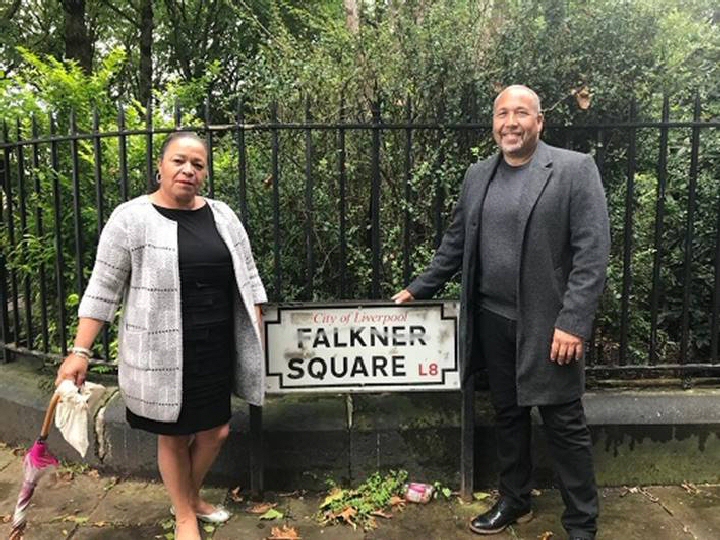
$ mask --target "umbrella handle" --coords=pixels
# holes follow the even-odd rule
[[[57,405],[60,400],[60,396],[58,393],[54,393],[49,403],[42,426],[40,435],[40,439],[45,440],[48,436],[54,414]]]

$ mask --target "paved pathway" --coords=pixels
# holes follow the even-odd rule
[[[44,478],[33,499],[25,540],[105,540],[172,539],[172,522],[168,510],[169,504],[161,484],[134,479],[119,479],[76,467],[68,467]],[[227,489],[208,489],[208,500],[226,501],[234,514],[228,524],[205,533],[206,540],[263,540],[270,536],[271,527],[287,524],[297,529],[303,540],[446,540],[480,538],[467,530],[467,522],[471,517],[487,508],[487,503],[433,502],[426,506],[410,505],[390,519],[381,519],[376,530],[365,532],[346,526],[323,527],[315,520],[320,498],[312,496],[268,494],[267,498],[278,503],[277,507],[287,518],[281,522],[263,522],[248,512],[249,502],[233,502]],[[720,486],[660,486],[643,489],[614,488],[601,490],[602,515],[598,540],[720,540]],[[560,525],[561,501],[557,492],[550,490],[538,494],[534,501],[537,517],[528,524],[514,527],[492,538],[496,540],[535,540],[542,538],[565,540],[565,535]],[[22,479],[21,457],[0,443],[0,539],[7,539],[10,527],[8,523]],[[553,536],[542,536],[549,531]]]

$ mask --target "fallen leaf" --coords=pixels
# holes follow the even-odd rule
[[[3,515],[1,519],[0,520],[3,523],[7,523],[12,519],[12,515],[10,514],[6,514],[8,515]]]
[[[98,470],[94,469],[92,469],[87,472],[87,475],[92,478],[96,478],[96,479],[100,478],[100,474]]]
[[[548,540],[554,536],[554,533],[550,531],[547,531],[538,536],[538,540]]]
[[[659,498],[653,495],[648,491],[644,488],[639,488],[639,492],[649,500],[652,502],[657,503],[659,502]]]
[[[77,524],[80,525],[87,523],[90,519],[88,517],[69,515],[70,516],[65,516],[62,521],[67,522],[72,522]]]
[[[271,530],[271,536],[265,540],[302,540],[295,528],[284,525],[282,528],[278,527],[273,527]]]
[[[473,499],[479,501],[484,500],[490,497],[490,493],[480,492],[477,492],[473,493]]]
[[[109,491],[119,483],[119,479],[115,476],[111,476],[108,480],[107,484],[102,488],[106,491]]]
[[[74,478],[74,472],[70,470],[65,470],[61,471],[57,471],[54,476],[56,483],[60,484],[64,484],[71,483]]]
[[[24,448],[22,447],[16,447],[12,449],[12,451],[13,455],[18,456],[24,456],[26,452]]]
[[[578,89],[573,90],[577,103],[580,109],[586,110],[590,107],[592,95],[589,88],[585,85]]]
[[[328,507],[331,503],[337,500],[342,499],[344,495],[344,491],[339,488],[334,488],[326,497],[323,502],[320,506],[321,509]]]
[[[98,528],[102,528],[107,526],[109,523],[105,521],[100,521],[93,523],[93,526]]]
[[[232,501],[238,503],[243,501],[244,497],[240,495],[240,488],[239,486],[230,491],[230,497]]]
[[[351,506],[347,506],[343,511],[339,513],[336,517],[341,519],[347,523],[353,526],[353,528],[357,528],[354,519],[357,514],[357,510]]]
[[[273,508],[272,508],[267,511],[267,512],[260,516],[259,515],[259,519],[264,520],[269,520],[282,519],[284,516],[284,514],[278,511]]]
[[[396,495],[395,495],[390,498],[389,503],[390,507],[396,507],[403,508],[406,506],[406,502],[403,498]]]
[[[381,510],[378,510],[371,512],[370,515],[387,519],[392,519],[393,515],[390,513]]]
[[[247,510],[248,513],[257,514],[265,514],[269,510],[277,506],[277,503],[260,503],[255,505]]]

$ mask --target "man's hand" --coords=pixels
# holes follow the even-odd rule
[[[404,289],[392,296],[392,300],[397,304],[401,304],[413,301],[414,299],[413,295],[406,289]]]
[[[72,380],[77,387],[80,387],[85,382],[89,361],[81,356],[74,354],[69,354],[59,368],[55,384],[57,386],[67,379]]]
[[[551,361],[555,362],[559,365],[565,365],[575,360],[581,359],[583,354],[583,339],[556,328],[554,332],[553,341],[551,347],[550,357]]]

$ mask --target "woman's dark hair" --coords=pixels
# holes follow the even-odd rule
[[[185,138],[189,138],[199,142],[205,147],[206,153],[208,149],[206,140],[197,135],[195,132],[187,131],[178,131],[168,134],[162,143],[160,148],[159,159],[162,160],[166,151],[167,147],[174,141],[178,139]]]

